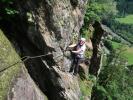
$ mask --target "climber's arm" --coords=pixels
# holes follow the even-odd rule
[[[68,46],[70,48],[72,48],[76,46],[76,44],[73,44]]]
[[[77,54],[81,52],[81,49],[76,50],[78,51],[73,51],[71,52]]]

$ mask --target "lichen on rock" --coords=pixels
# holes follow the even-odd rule
[[[1,100],[5,99],[10,86],[10,84],[12,80],[13,77],[17,74],[20,69],[21,65],[22,66],[21,64],[17,65],[17,64],[12,66],[11,68],[6,69],[6,68],[20,60],[19,56],[17,55],[15,51],[12,47],[10,43],[4,35],[2,31],[0,29],[0,65],[1,63],[0,67],[0,71],[1,69],[0,74],[0,98]]]
[[[47,97],[43,94],[42,93],[39,89],[35,84],[31,78],[28,74],[28,73],[25,67],[17,53],[16,53],[14,48],[13,48],[11,44],[8,40],[4,35],[2,31],[0,29],[0,65],[1,63],[0,68],[0,100],[35,100],[47,100]]]

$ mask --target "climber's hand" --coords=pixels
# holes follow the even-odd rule
[[[72,52],[71,48],[69,51]]]

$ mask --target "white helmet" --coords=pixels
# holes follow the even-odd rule
[[[81,38],[80,40],[85,42],[87,40],[85,38]]]

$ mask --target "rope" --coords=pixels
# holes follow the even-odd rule
[[[49,53],[44,55],[32,56],[33,57],[29,56],[25,56],[20,59],[23,61],[17,61],[17,62],[10,65],[6,67],[1,70],[0,69],[0,73],[10,68],[19,63],[22,63],[30,59],[34,59],[44,57],[48,55],[51,55],[53,53]],[[57,57],[58,57],[58,56],[57,55]]]

